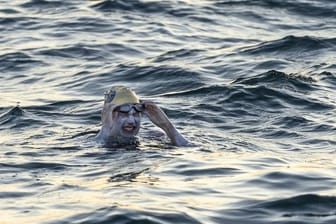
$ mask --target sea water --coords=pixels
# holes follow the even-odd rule
[[[101,1],[77,0],[68,1],[54,0],[0,0],[0,224],[26,223],[95,223],[204,223],[208,224],[255,223],[336,223],[336,8],[336,2],[332,0],[262,0],[258,1],[222,0],[105,0]],[[141,145],[135,149],[102,147],[92,140],[101,126],[100,117],[104,92],[114,85],[130,86],[142,98],[156,102],[185,137],[196,146],[190,147],[175,147],[142,134],[157,128],[144,116],[140,138]]]

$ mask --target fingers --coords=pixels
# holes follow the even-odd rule
[[[154,102],[150,101],[140,101],[144,106],[145,110],[148,112],[154,112],[158,110],[159,110],[159,108]]]
[[[144,100],[140,99],[140,103],[146,106],[147,105],[157,105],[152,101],[148,100]]]

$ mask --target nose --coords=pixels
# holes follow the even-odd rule
[[[135,125],[136,121],[134,116],[132,115],[134,114],[129,114],[128,118],[127,119],[127,124],[131,125]]]

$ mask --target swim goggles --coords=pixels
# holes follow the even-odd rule
[[[123,113],[128,113],[134,108],[135,111],[138,112],[143,112],[145,110],[145,106],[142,104],[123,104],[118,106],[115,108],[115,112],[116,111]]]

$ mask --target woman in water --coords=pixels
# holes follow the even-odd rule
[[[184,138],[170,121],[166,115],[161,109],[161,108],[151,101],[140,100],[133,90],[127,87],[121,86],[111,87],[111,89],[105,93],[105,99],[101,117],[102,121],[102,126],[100,131],[96,137],[96,140],[101,143],[107,145],[119,145],[136,144],[136,136],[140,129],[142,114],[145,114],[153,123],[164,131],[171,141],[172,144],[176,146],[186,146],[190,143]]]

